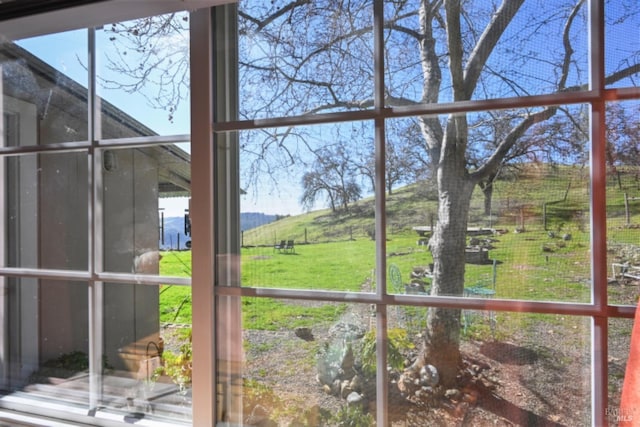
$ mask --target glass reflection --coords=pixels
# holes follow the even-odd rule
[[[83,141],[88,139],[87,75],[86,66],[87,50],[86,31],[82,30],[30,38],[14,43],[6,41],[0,43],[0,67],[2,71],[2,95],[5,118],[7,114],[19,116],[22,129],[17,146],[36,145],[73,141]],[[64,50],[51,47],[65,46]]]
[[[85,415],[93,398],[91,391],[98,379],[89,372],[98,372],[102,385],[98,399],[98,410],[118,414],[118,418],[128,422],[137,417],[187,423],[191,420],[191,322],[182,323],[159,313],[176,304],[174,300],[160,294],[158,287],[132,284],[107,284],[98,289],[102,305],[89,307],[87,284],[81,283],[48,280],[0,278],[0,287],[6,291],[0,299],[3,305],[11,308],[3,321],[11,323],[10,332],[0,349],[5,368],[1,379],[2,391],[12,391],[14,397],[24,398],[26,403],[45,398],[47,407],[62,404],[71,412],[82,407]],[[90,371],[89,346],[89,311],[93,312],[105,327],[91,338],[101,344],[101,365]]]
[[[0,210],[4,219],[3,234],[5,244],[3,266],[11,267],[86,270],[88,266],[88,180],[87,153],[81,152],[3,156],[0,171],[4,177],[1,191],[4,196],[0,204]]]
[[[188,205],[190,193],[190,155],[175,144],[127,149],[112,149],[101,151],[103,181],[104,225],[105,271],[114,272],[191,277],[191,258],[190,245],[191,235]]]
[[[143,414],[147,418],[172,419],[176,421],[189,421],[191,417],[191,385],[192,381],[191,362],[191,321],[175,314],[175,310],[191,313],[190,301],[181,303],[162,290],[173,285],[169,284],[161,287],[131,284],[105,284],[104,295],[104,357],[108,364],[105,368],[102,380],[105,386],[102,402],[109,410],[124,411],[125,418]]]
[[[11,325],[0,349],[3,362],[2,391],[15,391],[19,397],[24,395],[88,407],[88,371],[89,367],[88,350],[88,324],[87,285],[82,283],[26,278],[6,278],[0,278],[0,286],[3,290],[0,300],[5,309],[2,322],[6,326]]]
[[[219,403],[224,421],[251,424],[260,420],[282,425],[297,423],[304,425],[337,425],[351,417],[369,425],[375,420],[375,341],[370,308],[365,304],[306,303],[301,301],[224,297],[219,305],[219,320],[225,323],[223,339],[218,356],[219,368]],[[242,318],[241,322],[233,322],[231,315]],[[242,343],[236,341],[237,337],[242,337]]]
[[[100,99],[101,127],[98,139],[179,134],[189,134],[190,128],[189,13],[181,12],[104,25],[96,32],[96,47],[98,54],[97,89]],[[123,118],[134,125],[122,127]]]

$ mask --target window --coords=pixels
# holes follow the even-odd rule
[[[626,25],[637,25],[636,7],[604,2],[590,6],[573,1],[495,6],[478,1],[447,9],[425,2],[351,2],[337,11],[327,3],[300,4],[239,1],[237,30],[218,35],[217,42],[238,47],[216,51],[217,84],[239,81],[237,92],[227,87],[215,121],[217,194],[217,272],[219,420],[235,424],[260,417],[280,423],[337,424],[349,417],[381,425],[446,424],[462,418],[473,424],[502,419],[525,425],[524,419],[579,425],[615,423],[630,322],[636,293],[627,289],[635,244],[634,225],[622,221],[633,214],[633,161],[623,160],[626,148],[634,152],[637,105],[637,65],[631,57],[638,47],[620,36]],[[239,211],[271,214],[266,225],[245,228],[227,220]],[[497,399],[509,407],[498,411]]]
[[[111,0],[3,21],[0,54],[2,109],[0,246],[0,419],[29,415],[96,425],[343,425],[496,424],[614,425],[640,278],[638,238],[638,43],[627,35],[638,28],[640,13],[634,1],[573,1],[506,3],[360,0],[345,3],[242,0],[230,5],[201,1],[137,2],[121,9]]]
[[[78,9],[51,12],[43,29],[55,32],[43,35],[32,34],[41,15],[3,22],[0,56],[2,108],[2,142],[0,150],[2,182],[1,319],[3,341],[0,347],[2,409],[94,425],[139,422],[143,425],[191,425],[191,256],[185,249],[191,236],[184,224],[191,192],[190,143],[190,13],[182,11],[184,2],[140,2],[123,16],[103,1],[96,9],[82,9],[83,20],[72,20]],[[138,74],[140,63],[154,64],[143,77]],[[168,31],[155,31],[165,24],[172,24]],[[2,419],[17,421],[3,410]],[[170,72],[172,87],[164,84]]]

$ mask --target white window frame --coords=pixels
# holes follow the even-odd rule
[[[635,307],[608,304],[607,279],[605,124],[605,102],[640,99],[640,88],[609,89],[604,86],[604,0],[590,0],[589,5],[590,88],[586,91],[557,93],[525,97],[432,104],[407,107],[384,107],[384,64],[382,28],[383,18],[382,2],[375,0],[374,5],[374,40],[375,86],[375,106],[372,110],[309,116],[268,118],[257,121],[217,121],[213,123],[214,133],[221,135],[240,131],[283,126],[297,126],[348,121],[369,120],[375,122],[376,154],[376,237],[376,283],[386,283],[386,242],[384,177],[384,121],[392,118],[420,115],[444,115],[452,113],[554,105],[585,104],[590,106],[591,126],[590,130],[591,212],[591,265],[592,297],[590,303],[523,301],[435,296],[408,296],[387,294],[384,286],[378,286],[376,294],[264,288],[233,287],[223,283],[216,283],[215,297],[263,297],[371,304],[376,306],[378,354],[377,393],[377,425],[388,425],[387,382],[385,365],[386,319],[387,307],[395,305],[416,305],[490,311],[545,313],[587,317],[591,319],[591,413],[593,425],[607,425],[608,401],[608,323],[610,318],[634,318]],[[209,209],[207,200],[206,206],[194,205],[192,213],[201,210],[201,218],[216,219],[205,209]],[[223,189],[228,183],[216,182],[216,189]],[[224,211],[227,206],[214,206],[213,211]],[[194,278],[198,267],[194,261]],[[213,177],[213,169],[208,172]]]
[[[606,264],[605,159],[604,152],[605,102],[620,100],[638,100],[640,96],[638,88],[606,89],[604,83],[604,0],[590,0],[590,63],[591,86],[588,91],[496,100],[476,101],[387,109],[383,104],[382,10],[380,1],[375,3],[376,17],[375,59],[377,63],[375,108],[369,111],[318,116],[264,119],[259,122],[245,121],[215,122],[214,117],[214,61],[217,49],[229,49],[215,45],[214,27],[225,20],[214,22],[211,11],[204,9],[193,12],[191,22],[192,82],[197,82],[197,90],[192,91],[192,204],[190,208],[194,229],[192,279],[179,279],[180,284],[192,285],[193,301],[193,425],[215,425],[218,416],[216,400],[216,298],[250,296],[373,304],[377,307],[378,343],[386,339],[386,309],[394,305],[421,305],[510,312],[549,313],[590,317],[592,321],[592,419],[594,425],[605,425],[608,402],[607,369],[608,319],[617,317],[633,319],[635,307],[608,304]],[[214,150],[214,138],[236,131],[288,125],[301,125],[356,120],[374,120],[378,167],[376,178],[382,184],[384,176],[384,123],[387,119],[422,114],[447,114],[453,112],[578,103],[585,103],[591,105],[591,231],[591,256],[593,291],[592,300],[589,304],[502,300],[425,296],[421,297],[386,294],[381,286],[375,294],[214,286],[221,253],[216,251],[218,213],[227,208],[214,200],[212,195],[229,183],[215,175],[217,155]],[[26,29],[42,34],[97,25],[96,15],[106,22],[124,19],[116,14],[123,10],[131,12],[130,0],[112,0],[94,5],[107,6],[100,14],[86,10],[77,15],[71,10],[2,22],[2,32],[9,38],[24,37]],[[93,307],[100,307],[99,288],[103,282],[131,282],[132,275],[101,272],[98,260],[101,256],[100,238],[90,241],[91,263],[89,271],[70,271],[0,268],[0,275],[82,281],[91,283],[90,299]],[[377,412],[378,425],[386,425],[388,411],[386,395],[385,345],[378,345]],[[376,215],[377,255],[377,283],[386,283],[385,215]],[[86,143],[60,144],[58,150],[85,148],[99,152],[99,148],[125,146],[132,142],[92,140]],[[91,188],[90,236],[98,236],[101,228],[100,202]],[[93,365],[98,366],[100,324],[93,322],[91,328]],[[165,13],[153,7],[167,2],[141,1],[145,15]],[[184,9],[205,3],[207,7],[215,2],[174,0]],[[385,212],[385,196],[380,193],[376,195],[376,212]],[[166,282],[166,278],[134,278],[142,283],[154,285]],[[158,137],[134,143],[174,142],[170,138]],[[20,148],[0,148],[4,154],[25,152]],[[94,178],[95,185],[99,185],[98,173]],[[95,21],[86,23],[87,16]],[[381,192],[385,185],[377,185]],[[175,141],[185,140],[180,135]],[[96,394],[100,383],[95,383]]]
[[[230,0],[139,0],[133,4],[127,0],[109,0],[93,4],[11,20],[3,21],[0,27],[0,40],[13,40],[64,31],[88,28],[88,140],[76,142],[63,142],[44,146],[0,147],[1,156],[46,152],[88,151],[90,185],[88,191],[89,239],[87,248],[89,263],[86,270],[65,270],[15,267],[0,267],[0,286],[5,277],[17,277],[27,281],[43,279],[83,282],[88,284],[90,385],[89,408],[84,411],[73,410],[62,405],[39,405],[20,399],[0,400],[0,420],[9,419],[20,420],[25,418],[10,418],[4,410],[16,411],[56,419],[72,420],[93,425],[125,425],[125,422],[116,422],[98,411],[101,401],[102,379],[103,303],[102,296],[104,283],[136,283],[156,286],[168,282],[178,285],[191,286],[192,278],[145,276],[132,274],[105,272],[103,268],[103,212],[101,167],[103,150],[114,148],[137,147],[148,145],[179,143],[190,140],[191,135],[176,135],[121,139],[98,139],[97,134],[100,106],[95,104],[95,28],[106,23],[185,10],[193,11],[191,44],[195,52],[205,52],[203,56],[191,55],[192,81],[206,81],[208,59],[211,51],[210,23],[206,21],[211,5],[226,3]],[[198,355],[194,359],[199,371],[194,387],[193,425],[213,425],[215,391],[212,386],[215,371],[213,365],[202,364],[203,356],[212,359],[213,347],[201,347],[206,342],[213,343],[214,305],[194,304],[194,320],[207,316],[209,321],[199,322],[193,331]],[[212,100],[210,88],[200,88],[193,92],[192,111],[201,113],[192,118],[194,139],[211,138],[211,122]],[[202,272],[202,265],[213,258],[213,252],[202,248],[214,239],[210,236],[204,241],[197,239],[199,259],[194,262]],[[204,164],[196,162],[196,182],[208,182],[202,176],[213,156],[203,156]],[[202,158],[198,152],[212,145],[195,143],[196,153],[191,155],[195,159]],[[209,198],[206,184],[198,186],[199,197]],[[195,299],[201,290],[212,290],[212,286],[196,286]],[[212,275],[206,281],[197,283],[213,283]],[[198,300],[206,303],[206,297]],[[199,217],[201,209],[194,217]],[[1,306],[0,314],[5,314]],[[213,301],[212,293],[209,300]]]

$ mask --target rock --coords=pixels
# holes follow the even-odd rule
[[[366,328],[362,325],[351,323],[339,322],[331,327],[328,332],[330,337],[349,342],[362,338],[366,333]]]
[[[354,367],[355,361],[351,345],[343,341],[339,342],[335,342],[331,345],[327,344],[322,348],[318,355],[317,364],[317,378],[321,384],[333,384],[334,380],[351,379],[355,373]]]
[[[462,401],[467,403],[471,405],[475,405],[477,403],[478,397],[478,393],[475,391],[473,391],[469,393],[465,393],[462,397]]]
[[[361,407],[364,403],[364,401],[363,396],[356,392],[351,392],[347,397],[347,405],[351,407],[360,405]]]
[[[436,386],[439,382],[439,374],[435,366],[431,365],[424,365],[420,370],[420,380],[421,384],[432,387]]]
[[[347,398],[349,394],[353,391],[350,386],[350,381],[344,381],[341,383],[340,388],[340,397],[344,399],[345,398]]]
[[[341,385],[340,380],[337,379],[332,383],[331,388],[331,394],[338,396],[341,388]]]
[[[445,391],[445,397],[451,400],[456,401],[461,400],[459,399],[463,396],[460,390],[453,388],[455,389],[449,389]]]
[[[295,335],[300,338],[306,341],[312,341],[315,339],[312,332],[310,328],[303,327],[299,327],[294,330]]]
[[[363,382],[363,378],[356,374],[352,379],[349,386],[354,391],[359,392],[362,390]]]
[[[407,378],[403,373],[398,380],[397,385],[399,391],[404,394],[408,392],[407,383],[406,385]]]
[[[253,409],[249,416],[246,420],[247,425],[250,425],[264,427],[270,427],[274,425],[274,421],[270,420],[268,410],[264,406],[257,404]]]

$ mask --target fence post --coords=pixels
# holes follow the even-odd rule
[[[625,212],[626,226],[629,226],[630,224],[630,217],[629,202],[628,193],[625,192],[624,195]]]

